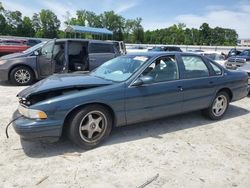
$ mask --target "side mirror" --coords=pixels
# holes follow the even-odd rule
[[[37,56],[39,55],[39,53],[36,49],[36,51],[34,51],[34,55]]]
[[[131,85],[136,86],[140,86],[144,84],[149,84],[153,82],[153,77],[151,76],[144,76],[140,77]]]

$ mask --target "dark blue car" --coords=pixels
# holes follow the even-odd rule
[[[248,82],[249,86],[250,84],[250,49],[246,49],[248,50],[245,50],[238,55],[237,56],[233,56],[229,58],[228,59],[226,63],[225,61],[225,67],[228,69],[237,70],[235,69],[241,70],[247,72],[249,77]]]
[[[238,55],[229,57],[226,63],[225,62],[225,67],[229,69],[237,69],[237,68],[242,66],[246,64],[249,64],[250,60],[250,49],[246,49],[248,50],[245,50]]]
[[[14,118],[22,116],[13,123],[14,127],[16,131],[22,138],[32,140],[58,140],[64,131],[73,142],[84,148],[93,148],[104,140],[110,133],[114,126],[121,126],[161,118],[172,115],[198,110],[203,110],[204,114],[211,119],[216,120],[222,118],[227,109],[230,102],[244,98],[248,94],[247,73],[239,71],[230,72],[211,60],[203,56],[188,53],[170,52],[149,52],[122,56],[108,61],[93,71],[87,74],[74,74],[54,75],[45,79],[22,91],[17,95],[19,99],[20,103],[18,110],[13,114]]]

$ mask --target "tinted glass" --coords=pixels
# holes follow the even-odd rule
[[[150,50],[152,51],[163,51],[162,47],[155,47]]]
[[[181,53],[181,49],[178,47],[167,47],[166,46],[165,51],[180,51]]]
[[[114,53],[114,49],[112,44],[95,43],[90,43],[90,53]]]
[[[178,79],[178,69],[176,59],[174,55],[170,55],[168,56],[162,57],[153,62],[150,66],[146,68],[142,74],[142,76],[149,76],[153,77],[154,81],[154,82],[158,82],[169,81]]]
[[[209,71],[206,65],[200,57],[196,56],[182,56],[182,58],[184,65],[185,69],[184,76],[186,78],[194,78],[205,77],[209,76]]]

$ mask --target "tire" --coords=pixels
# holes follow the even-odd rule
[[[68,136],[72,142],[73,142],[80,147],[84,149],[89,149],[93,148],[97,146],[101,143],[109,136],[112,129],[113,119],[111,115],[108,110],[104,107],[100,105],[89,105],[75,112],[69,119]]]
[[[203,114],[207,117],[212,120],[218,120],[222,118],[227,110],[227,109],[229,105],[229,95],[227,94],[228,93],[223,91],[218,93],[217,94],[211,104],[210,107],[204,110],[203,109]]]
[[[25,66],[18,66],[11,70],[10,75],[10,80],[12,84],[20,86],[24,86],[32,84],[35,80],[35,76],[33,71],[29,68]]]

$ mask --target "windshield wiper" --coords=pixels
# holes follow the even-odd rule
[[[94,76],[95,76],[95,77],[103,79],[109,81],[116,82],[114,80],[108,79],[107,78],[95,75],[91,75]]]

